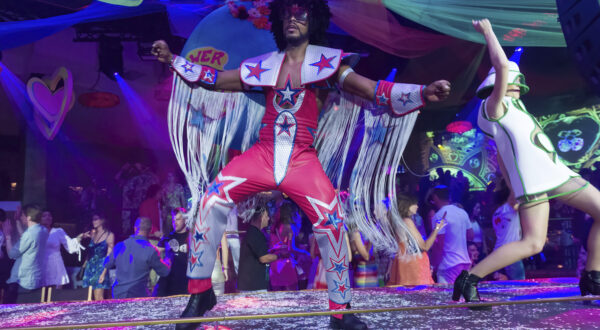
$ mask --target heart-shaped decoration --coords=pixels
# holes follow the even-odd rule
[[[50,79],[46,81],[36,77],[29,79],[27,86],[27,92],[34,107],[34,119],[38,128],[47,140],[51,140],[56,136],[65,118],[67,113],[74,105],[73,81],[71,73],[64,67],[59,67]]]
[[[600,139],[600,125],[592,115],[587,114],[585,115],[579,115],[567,116],[545,123],[543,128],[555,150],[562,159],[569,165],[575,165],[587,160],[591,156],[590,152],[595,149],[596,145]]]

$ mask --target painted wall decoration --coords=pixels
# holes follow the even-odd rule
[[[114,107],[120,104],[120,100],[119,96],[113,93],[109,92],[104,92],[96,91],[94,92],[88,92],[80,95],[78,98],[79,103],[87,107],[94,108],[109,108]]]
[[[73,107],[75,99],[73,88],[73,81],[71,72],[64,67],[59,67],[49,80],[43,80],[36,77],[31,78],[27,83],[27,93],[34,109],[34,118],[36,125],[44,137],[48,140],[52,140],[58,132],[69,110]]]
[[[277,48],[271,32],[267,30],[255,21],[259,19],[266,19],[267,4],[271,1],[229,1],[227,5],[213,11],[198,24],[188,39],[181,53],[191,62],[204,65],[210,66],[218,70],[229,70],[238,68],[243,60],[276,50]],[[203,109],[192,112],[192,124],[202,127],[206,121],[221,119],[226,109],[224,108],[220,111],[213,109]],[[241,149],[243,130],[238,129],[229,147],[237,150]],[[258,102],[264,103],[262,94],[256,95]],[[245,122],[248,114],[244,113],[240,122]]]
[[[471,191],[480,191],[485,190],[487,186],[496,176],[497,167],[496,154],[496,146],[492,139],[486,139],[485,135],[478,129],[472,129],[460,134],[446,131],[434,132],[427,132],[426,136],[423,161],[424,167],[429,169],[429,174],[432,179],[436,179],[437,175],[436,170],[441,167],[444,171],[449,170],[455,177],[458,171],[462,171],[465,177],[469,180]]]
[[[258,6],[254,6],[252,1],[229,1],[228,6],[224,6],[214,11],[204,18],[196,27],[188,39],[182,51],[182,55],[186,57],[191,62],[210,66],[218,70],[224,70],[237,69],[243,60],[269,52],[277,49],[271,33],[262,24],[267,18],[265,10],[269,9],[265,6],[271,1],[264,1]],[[260,24],[254,22],[259,20]]]
[[[539,117],[538,120],[541,126],[552,142],[558,154],[561,158],[568,166],[577,171],[587,167],[595,170],[594,163],[600,161],[600,105],[595,105],[590,107]]]

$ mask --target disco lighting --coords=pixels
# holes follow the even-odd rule
[[[99,38],[98,47],[99,70],[112,80],[115,80],[116,73],[121,74],[123,73],[123,47],[120,38],[116,37],[109,37],[104,35]]]

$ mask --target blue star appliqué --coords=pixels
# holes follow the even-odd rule
[[[288,123],[287,118],[288,117],[284,117],[284,122],[282,123],[276,124],[280,129],[280,130],[277,135],[279,136],[280,134],[284,133],[284,132],[290,136],[291,136],[291,134],[290,129],[296,125],[292,123]]]
[[[192,64],[188,62],[187,62],[184,64],[180,66],[184,69],[184,73],[191,72],[193,72],[193,64]]]
[[[382,93],[382,95],[378,96],[379,105],[386,105],[389,99],[385,95],[385,93]]]
[[[327,218],[327,220],[324,224],[324,226],[327,226],[332,225],[337,228],[339,223],[341,223],[344,221],[338,217],[337,212],[338,211],[336,211],[331,214],[326,214]]]
[[[302,92],[302,89],[294,89],[291,82],[290,75],[288,75],[286,79],[285,86],[284,88],[274,88],[274,90],[280,97],[278,104],[282,108],[286,103],[293,107],[295,106],[298,95]]]
[[[370,137],[370,144],[378,143],[383,144],[385,140],[386,132],[387,134],[387,129],[378,122],[375,126],[369,129]]]
[[[220,190],[221,186],[223,186],[224,183],[214,181],[208,188],[208,192],[207,190],[208,195],[213,195],[211,194],[219,195],[221,194]]]
[[[198,241],[205,241],[204,233],[202,232],[200,232],[196,231],[194,237],[195,240]]]
[[[338,276],[341,281],[343,274],[343,272],[348,270],[348,267],[345,260],[345,255],[343,258],[339,260],[335,260],[332,258],[330,258],[330,263],[331,261],[332,265],[329,269],[325,270],[328,272],[335,272]]]
[[[317,130],[313,128],[307,127],[307,129],[313,138],[314,139],[316,138],[316,134]]]
[[[407,103],[409,103],[413,102],[410,98],[411,93],[410,92],[408,93],[402,93],[400,99],[399,97],[398,101],[402,102],[403,106],[406,106]]]

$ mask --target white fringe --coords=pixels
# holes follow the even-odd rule
[[[206,187],[214,178],[220,169],[228,163],[227,154],[230,145],[240,125],[242,114],[246,111],[248,119],[243,129],[244,133],[242,147],[242,151],[247,150],[256,139],[264,111],[264,97],[260,94],[252,95],[239,92],[235,93],[227,93],[211,91],[200,87],[193,87],[189,85],[174,72],[173,88],[169,105],[168,122],[171,142],[179,165],[184,174],[192,195],[192,203],[191,208],[186,215],[186,224],[191,228],[194,218],[197,214],[200,199]],[[199,111],[202,115],[202,127],[190,123],[193,117],[191,111]]]
[[[398,242],[404,243],[406,247],[417,245],[416,240],[411,236],[398,211],[395,201],[396,172],[401,160],[402,153],[408,141],[417,117],[417,112],[401,117],[391,117],[386,110],[373,109],[373,105],[360,98],[342,92],[338,98],[330,98],[326,106],[325,113],[319,124],[319,131],[315,145],[318,151],[320,160],[327,174],[337,187],[341,186],[342,174],[345,166],[352,166],[349,189],[350,196],[343,205],[348,226],[359,231],[372,242],[376,249],[385,251],[389,254],[396,254],[398,250]],[[346,164],[350,147],[358,121],[360,111],[364,111],[364,133],[357,158],[353,165]],[[378,126],[386,129],[384,143],[374,142],[372,135],[380,132],[372,130]],[[382,201],[389,197],[389,210]]]
[[[349,188],[350,196],[343,206],[347,225],[358,230],[373,243],[376,248],[394,254],[398,252],[398,242],[404,243],[407,251],[417,244],[399,215],[395,201],[396,170],[400,164],[401,157],[417,117],[417,112],[401,117],[392,117],[385,111],[374,109],[371,103],[350,94],[331,92],[324,108],[324,114],[320,121],[315,144],[319,158],[328,176],[337,187],[341,187],[345,166],[352,166]],[[177,159],[192,193],[192,207],[186,215],[186,224],[191,227],[198,210],[199,201],[204,190],[214,177],[228,162],[227,152],[237,130],[243,129],[242,151],[247,150],[257,138],[266,103],[262,94],[216,92],[190,86],[175,73],[168,115],[170,138]],[[348,165],[349,150],[361,112],[364,112],[364,134],[356,161]],[[256,196],[243,203],[242,213],[250,217],[260,198]],[[372,136],[376,127],[386,128],[385,136],[382,143],[374,142]],[[191,125],[192,111],[202,111],[203,125]],[[240,122],[244,111],[248,113],[245,125]],[[390,207],[386,208],[383,202],[389,195]]]

